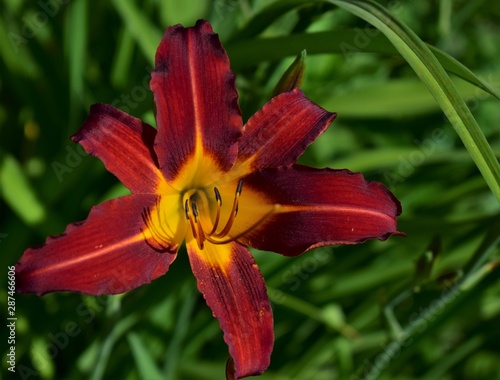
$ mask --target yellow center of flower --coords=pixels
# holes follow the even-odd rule
[[[200,249],[203,249],[205,239],[214,244],[223,244],[234,240],[235,238],[227,238],[238,212],[238,203],[241,193],[243,183],[241,179],[238,184],[229,216],[225,224],[220,229],[222,200],[220,193],[217,187],[213,187],[216,206],[215,216],[213,220],[210,216],[210,203],[204,191],[192,190],[185,193],[183,197],[183,202],[186,219],[189,223],[194,238],[195,238]]]
[[[174,194],[160,196],[154,206],[143,211],[143,217],[145,227],[142,232],[149,245],[160,251],[168,251],[169,247],[180,244],[185,238],[189,240],[194,239],[201,251],[207,241],[217,245],[229,243],[238,239],[253,230],[272,214],[280,205],[270,204],[257,194],[247,189],[242,204],[243,180],[223,186],[220,191],[218,187],[198,187]]]
[[[193,236],[197,243],[200,250],[204,249],[204,242],[208,241],[213,244],[225,244],[236,240],[256,227],[274,211],[274,208],[264,213],[258,218],[253,220],[250,226],[236,233],[231,234],[233,225],[238,214],[240,197],[242,193],[243,186],[243,182],[240,178],[237,185],[229,213],[225,218],[225,223],[221,217],[222,203],[222,197],[217,187],[213,187],[214,197],[210,201],[205,192],[206,191],[195,190],[191,190],[185,193],[182,200],[185,216],[191,230]]]

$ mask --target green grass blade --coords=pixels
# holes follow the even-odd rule
[[[113,68],[111,72],[111,82],[114,86],[122,88],[126,86],[128,75],[130,71],[134,52],[135,42],[129,30],[124,27],[121,31],[121,35],[119,40],[119,44],[116,51],[113,63]]]
[[[147,60],[152,64],[154,64],[155,53],[162,36],[162,34],[144,13],[139,9],[134,1],[130,0],[113,0],[112,3],[122,18],[124,23],[137,42]]]
[[[31,225],[35,225],[42,222],[46,217],[46,211],[43,205],[38,199],[34,190],[18,161],[11,155],[5,154],[0,162],[0,187],[2,190],[0,194],[3,199],[26,224]]]
[[[33,78],[40,74],[40,70],[36,62],[24,46],[26,39],[22,37],[21,31],[15,27],[15,22],[6,14],[0,16],[0,55],[5,65],[11,73],[20,73],[29,77]]]
[[[442,66],[426,45],[419,39],[417,35],[404,24],[392,17],[386,9],[374,2],[365,0],[348,1],[344,0],[329,0],[330,2],[343,8],[368,22],[383,32],[412,67],[431,92],[458,134],[497,200],[500,202],[500,165],[479,126]]]
[[[255,37],[259,34],[280,17],[295,8],[306,6],[310,6],[319,3],[325,3],[325,0],[284,0],[273,2],[263,9],[248,22],[245,27],[241,29],[231,37],[230,42],[234,42]],[[294,55],[298,53],[297,51]]]
[[[70,113],[70,120],[69,124],[70,130],[74,130],[79,123],[79,119],[78,109],[84,105],[84,84],[86,61],[86,50],[88,29],[87,16],[87,2],[80,0],[74,2],[69,5],[69,15],[66,26],[67,30],[65,45],[69,66]]]
[[[133,356],[137,367],[137,370],[141,379],[159,380],[164,378],[162,374],[147,349],[144,343],[142,338],[137,334],[133,332],[127,333],[127,339]]]
[[[277,61],[289,56],[296,56],[301,49],[307,50],[308,54],[322,54],[326,53],[347,54],[354,54],[359,52],[389,54],[400,54],[384,34],[370,36],[366,45],[356,47],[345,41],[354,41],[359,37],[360,29],[340,29],[326,32],[302,33],[270,38],[247,39],[228,44],[226,48],[231,59],[232,67],[237,68],[251,66],[264,61]],[[427,45],[447,71],[475,85],[500,100],[500,90],[490,84],[476,75],[469,69],[449,55],[438,48]]]
[[[163,1],[159,2],[159,8],[162,24],[169,25],[181,24],[187,27],[193,25],[193,20],[204,18],[209,6],[209,0],[189,0],[179,1],[173,0],[175,1]]]
[[[174,334],[170,342],[169,348],[165,357],[164,369],[162,378],[167,379],[175,379],[178,375],[178,370],[182,349],[182,344],[187,335],[192,316],[198,295],[193,288],[191,283],[187,281],[181,291],[183,302],[181,307]]]
[[[429,379],[440,379],[444,378],[449,371],[455,366],[459,363],[464,361],[475,353],[481,346],[484,342],[485,338],[477,335],[469,339],[460,345],[453,350],[450,354],[446,356],[435,365],[427,372],[425,374],[422,378]]]
[[[116,343],[133,325],[137,323],[141,319],[136,315],[130,315],[121,319],[120,319],[106,337],[102,345],[94,368],[92,373],[90,377],[91,380],[99,380],[103,378],[112,350]]]
[[[427,45],[432,52],[447,71],[458,76],[463,79],[475,85],[494,96],[500,100],[500,89],[497,88],[484,80],[480,78],[464,65],[448,54],[441,50],[437,48],[430,45]]]
[[[393,79],[387,82],[368,84],[338,95],[326,95],[320,99],[322,107],[334,110],[344,118],[365,119],[393,119],[413,117],[428,114],[439,112],[440,108],[423,83],[417,78],[406,78],[402,79]],[[473,100],[482,92],[472,85],[462,80],[454,78],[453,82],[461,96],[466,100]]]

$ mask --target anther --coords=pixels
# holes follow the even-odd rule
[[[244,181],[240,179],[236,187],[232,206],[225,224],[219,232],[216,232],[219,228],[221,214],[222,198],[218,187],[213,188],[216,204],[215,216],[210,232],[207,232],[205,223],[209,218],[208,198],[203,193],[197,194],[197,191],[193,191],[187,198],[184,203],[184,210],[194,238],[200,250],[203,250],[205,240],[213,244],[223,244],[235,241],[255,228],[276,211],[279,205],[276,205],[255,222],[251,226],[231,237],[228,236],[234,224],[239,208],[239,199],[241,195]],[[198,199],[202,202],[202,210],[198,209]]]
[[[214,191],[216,200],[219,205],[222,206],[222,199],[219,191],[217,187],[214,187]]]
[[[239,196],[241,194],[243,185],[243,181],[241,178],[238,183],[237,189],[236,192],[236,196]]]
[[[196,201],[195,199],[192,199],[191,203],[192,207],[192,211],[195,219],[196,224],[198,221],[198,217],[199,215],[197,206]]]
[[[222,203],[222,199],[219,191],[216,186],[215,188],[214,186],[214,191],[217,204],[217,209],[215,218],[212,229],[211,230],[208,235],[210,236],[214,234],[216,231],[219,223],[221,210]]]
[[[235,197],[236,201],[240,196],[242,191],[243,181],[241,178],[238,183],[238,184]],[[234,216],[236,217],[237,214],[239,209],[239,204],[240,203],[236,202],[236,205],[234,209]]]
[[[189,199],[186,199],[184,206],[186,218],[189,221],[192,232],[195,239],[198,239],[198,232],[197,234],[195,223],[197,222],[196,217],[197,219],[197,214],[196,203],[192,200],[193,212],[194,218],[192,217],[189,206]],[[192,220],[195,219],[194,221]]]
[[[190,219],[189,210],[190,212],[189,205],[189,201],[190,200],[186,199],[184,207],[185,211],[186,219],[188,220]]]
[[[242,191],[243,181],[241,178],[238,183],[233,203],[233,206],[228,220],[221,232],[214,234],[215,238],[220,238],[226,236],[229,232],[233,225],[234,221],[235,218],[238,211],[238,207],[239,197]]]

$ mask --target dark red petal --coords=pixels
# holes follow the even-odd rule
[[[223,172],[229,170],[237,156],[237,141],[241,135],[242,123],[235,86],[235,78],[230,69],[229,60],[217,36],[213,31],[209,23],[205,21],[198,21],[195,27],[183,28],[180,24],[167,29],[156,54],[155,67],[150,85],[153,92],[156,105],[158,134],[155,143],[155,148],[161,168],[167,179],[173,181],[183,166],[191,157],[199,161],[205,160],[208,155]]]
[[[152,127],[116,108],[106,104],[96,104],[91,106],[90,113],[80,130],[71,138],[75,142],[79,142],[87,152],[101,159],[108,170],[112,173],[128,188],[134,193],[155,193],[157,189],[166,183],[159,169],[153,147],[156,130]]]
[[[192,270],[198,281],[198,288],[203,294],[214,315],[218,320],[224,333],[224,338],[229,347],[229,352],[234,361],[234,367],[236,378],[262,374],[269,365],[274,339],[272,313],[263,278],[251,254],[248,249],[236,243],[231,243],[223,245],[216,245],[206,242],[203,250],[199,249],[195,241],[191,240],[187,245],[188,252]]]
[[[325,110],[309,100],[300,90],[296,89],[279,95],[266,103],[263,108],[250,118],[244,128],[244,132],[239,144],[238,163],[249,161],[249,170],[255,170],[294,164],[298,158],[304,151],[332,122],[336,115]]]
[[[147,242],[142,231],[144,227],[142,212],[155,203],[156,197],[152,195],[132,195],[108,201],[92,208],[86,221],[69,225],[63,234],[55,237],[49,237],[44,245],[38,248],[31,248],[26,251],[16,265],[16,284],[18,292],[42,295],[48,292],[59,291],[72,291],[95,295],[123,293],[151,281],[167,272],[169,266],[176,256],[177,246],[173,244],[168,250],[160,251],[153,248],[153,242]]]
[[[401,212],[400,203],[389,190],[380,183],[366,181],[360,173],[353,173],[347,170],[317,169],[297,165],[265,170],[251,174],[243,179],[244,186],[241,198],[242,211],[247,207],[243,205],[245,191],[258,194],[270,204],[280,204],[279,208],[252,231],[238,240],[242,243],[263,250],[267,250],[289,255],[297,255],[317,246],[337,244],[349,244],[360,243],[370,239],[384,240],[397,232],[396,218]],[[244,222],[245,216],[240,212],[236,218]],[[235,227],[234,235],[239,233]]]

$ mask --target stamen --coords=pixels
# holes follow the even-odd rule
[[[189,199],[186,199],[184,209],[185,207],[185,212],[187,220],[189,220],[191,229],[193,234],[194,239],[198,239],[196,230],[195,225],[195,221],[193,221],[189,207]]]
[[[237,197],[238,196],[240,195],[242,191],[243,181],[241,178],[238,183],[238,184],[236,192]]]
[[[241,178],[238,183],[238,184],[236,192],[236,197],[239,198],[241,194],[242,191],[243,181]],[[238,211],[238,204],[237,202],[235,209],[235,216],[237,215]]]
[[[214,187],[214,191],[216,200],[219,205],[222,206],[222,199],[219,191],[217,187]]]
[[[241,178],[238,183],[238,185],[236,191],[232,209],[230,216],[225,226],[221,232],[214,235],[216,237],[223,237],[227,235],[233,225],[235,217],[236,217],[238,210],[238,204],[240,195],[242,191],[243,181]]]
[[[198,223],[198,217],[199,215],[197,206],[196,201],[195,199],[192,199],[191,203],[192,207],[192,211],[195,219],[195,222]]]
[[[214,187],[214,191],[217,204],[217,208],[215,220],[212,229],[208,235],[210,236],[214,234],[216,231],[219,223],[221,210],[222,203],[222,199],[218,189],[216,188],[218,187]]]
[[[214,244],[219,244],[217,245],[226,244],[237,240],[240,238],[245,235],[256,227],[266,219],[273,213],[281,207],[281,205],[277,204],[275,204],[272,210],[271,210],[265,214],[256,222],[242,232],[237,235],[225,240],[216,240],[209,236],[205,237],[207,238],[205,239]]]
[[[198,234],[197,243],[200,250],[203,250],[204,246],[205,235],[204,234],[203,228],[201,224],[202,223],[198,223]]]
[[[184,207],[186,216],[187,221],[188,220],[190,219],[189,204],[189,199],[186,199]]]
[[[238,213],[239,205],[239,199],[241,195],[244,181],[240,179],[236,188],[235,194],[231,210],[227,222],[220,232],[216,232],[220,222],[222,202],[222,197],[217,187],[214,187],[215,200],[217,204],[215,218],[210,232],[206,234],[202,221],[210,218],[208,208],[208,199],[204,193],[198,193],[198,190],[194,190],[186,195],[186,199],[184,203],[184,210],[186,215],[186,219],[189,220],[191,230],[194,238],[200,250],[203,250],[205,239],[213,244],[224,244],[235,241],[254,229],[278,209],[280,205],[276,204],[271,210],[266,213],[248,228],[234,236],[224,239],[222,239],[228,235],[234,224],[235,219]],[[197,202],[200,199],[202,203],[202,216],[200,213]]]
[[[193,198],[191,199],[192,213],[194,217],[194,223],[192,220],[193,218],[190,218],[190,222],[192,230],[193,230],[193,234],[197,242],[198,246],[200,250],[203,250],[204,246],[205,235],[204,232],[203,228],[199,219],[199,214],[196,200],[197,199]],[[196,228],[197,226],[197,230],[196,232]]]

